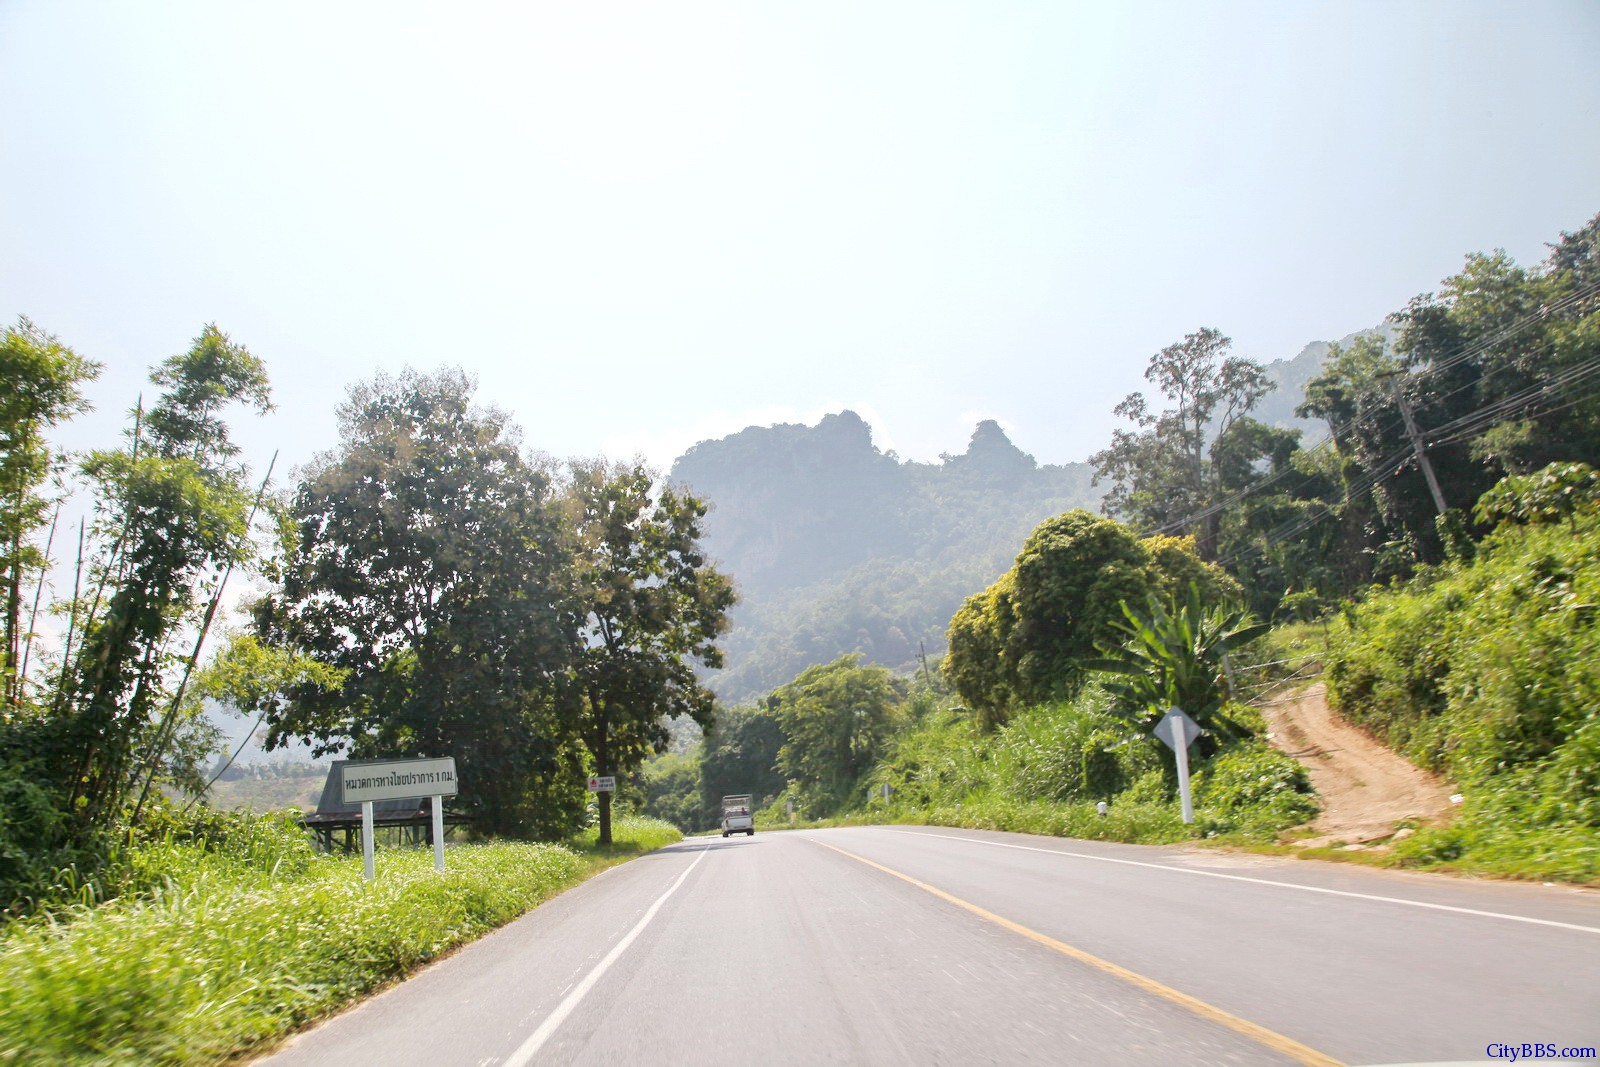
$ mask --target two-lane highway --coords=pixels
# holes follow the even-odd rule
[[[1489,1045],[1537,1042],[1575,1049],[1600,1045],[1600,896],[1576,890],[1462,881],[1251,856],[916,827],[873,827],[691,840],[616,868],[286,1046],[269,1062],[287,1064],[666,1064],[1193,1063],[1404,1063],[1487,1059]]]

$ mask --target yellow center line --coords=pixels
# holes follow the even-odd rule
[[[1015,922],[910,876],[823,841],[813,842],[912,885],[995,924],[1131,984],[1145,991],[1246,1036],[1301,1063],[1318,1067],[1345,1067],[1341,1062],[1290,1038],[1231,1014],[1208,1003]]]

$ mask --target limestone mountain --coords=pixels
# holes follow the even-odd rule
[[[870,426],[853,411],[827,415],[815,426],[792,424],[748,428],[725,438],[698,443],[674,464],[670,478],[713,503],[705,525],[707,550],[734,579],[742,597],[724,645],[728,663],[710,682],[727,701],[747,700],[789,680],[806,667],[854,651],[887,666],[909,669],[918,663],[923,646],[931,657],[943,650],[945,629],[962,600],[1005,570],[1027,533],[1045,518],[1074,507],[1094,507],[1099,498],[1088,464],[1042,465],[1016,447],[995,421],[980,422],[963,454],[942,456],[937,463],[906,462],[874,445]]]

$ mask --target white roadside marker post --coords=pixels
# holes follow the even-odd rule
[[[435,869],[442,872],[445,868],[444,849],[443,816],[443,808],[444,795],[433,795],[431,799],[432,833],[434,847]]]
[[[362,802],[362,842],[364,865],[364,877],[367,882],[375,881],[374,822],[374,804],[371,800]]]
[[[1182,820],[1186,824],[1192,824],[1194,819],[1188,760],[1188,744],[1180,744],[1174,748],[1180,795]]]
[[[1197,723],[1177,707],[1171,707],[1156,725],[1152,733],[1174,751],[1179,784],[1182,817],[1184,824],[1192,824],[1194,820],[1188,761],[1188,748],[1202,732]]]

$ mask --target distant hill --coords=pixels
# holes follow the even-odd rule
[[[849,410],[826,416],[815,426],[792,424],[758,427],[694,446],[674,464],[670,477],[713,503],[705,531],[708,551],[734,579],[742,596],[724,645],[728,666],[709,680],[726,701],[748,700],[788,681],[807,666],[855,651],[890,667],[910,668],[918,664],[922,645],[931,657],[941,652],[948,620],[966,596],[981,589],[1008,567],[1026,535],[1043,519],[1074,507],[1096,507],[1100,496],[1088,464],[1042,465],[1016,447],[993,420],[978,424],[966,451],[934,463],[904,462],[874,446],[870,426]]]
[[[948,622],[965,597],[982,589],[1009,567],[1029,532],[1044,519],[1075,507],[1097,509],[1104,489],[1093,485],[1089,464],[1042,465],[1016,447],[994,420],[979,423],[965,452],[928,463],[902,461],[873,444],[871,427],[852,410],[824,416],[815,427],[797,424],[751,427],[726,437],[697,444],[675,462],[669,478],[713,503],[705,525],[708,552],[735,581],[742,598],[725,641],[726,667],[708,678],[724,701],[752,700],[791,679],[806,667],[852,652],[901,671],[917,668],[923,648],[930,658],[942,653]],[[1267,424],[1301,429],[1308,445],[1326,434],[1324,423],[1294,416],[1306,383],[1318,374],[1333,345],[1314,341],[1294,357],[1265,365],[1273,388],[1251,414]],[[1346,348],[1364,333],[1394,334],[1389,324],[1340,339]]]
[[[1269,425],[1303,430],[1302,444],[1309,445],[1327,433],[1327,425],[1321,420],[1298,418],[1293,411],[1304,401],[1304,385],[1320,373],[1333,344],[1322,341],[1309,343],[1294,358],[1274,360],[1264,366],[1273,388],[1251,413],[1252,417]],[[1359,337],[1376,334],[1391,341],[1398,330],[1393,324],[1386,324],[1345,336],[1336,343],[1342,349],[1348,349]]]

